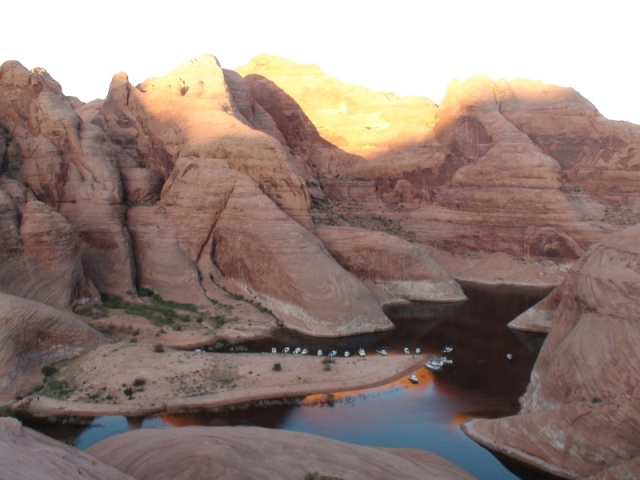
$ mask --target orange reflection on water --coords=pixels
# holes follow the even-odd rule
[[[433,380],[432,376],[424,367],[410,373],[412,373],[418,377],[418,383],[414,384],[409,379],[408,374],[392,382],[380,386],[362,389],[340,391],[336,392],[315,394],[308,395],[301,400],[301,405],[308,406],[328,403],[338,401],[342,399],[387,391],[402,387],[403,388],[415,388],[424,389],[428,387]]]

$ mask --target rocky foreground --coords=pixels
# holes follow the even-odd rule
[[[473,479],[467,473],[444,459],[425,451],[408,449],[389,449],[358,446],[301,433],[246,427],[184,427],[177,429],[163,429],[141,430],[118,435],[93,446],[86,452],[82,452],[21,426],[17,419],[0,419],[0,460],[3,478],[56,479],[81,479],[112,480],[178,478],[199,479],[277,478],[298,480],[312,474],[317,478],[355,479],[360,478],[382,479],[395,478],[418,479]]]

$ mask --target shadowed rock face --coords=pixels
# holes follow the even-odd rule
[[[130,432],[106,439],[87,449],[87,453],[135,478],[177,478],[204,479],[273,478],[298,480],[313,472],[328,478],[409,479],[473,479],[469,474],[445,460],[429,452],[407,449],[387,449],[359,446],[302,433],[265,429],[254,427],[183,427],[170,429],[146,429]]]
[[[466,298],[457,282],[419,245],[385,233],[347,227],[330,227],[324,226],[317,229],[316,233],[334,257],[346,268],[360,278],[370,281],[377,287],[387,292],[390,298],[386,301],[401,300],[439,302],[463,302]]]
[[[623,231],[592,247],[553,294],[554,300],[533,312],[530,316],[545,315],[551,305],[555,305],[551,329],[532,372],[530,384],[522,400],[522,409],[519,415],[496,420],[476,420],[462,426],[468,435],[488,447],[567,478],[581,478],[592,476],[607,478],[637,478],[640,474],[637,459],[640,454],[640,338],[640,325],[637,314],[640,303],[640,227],[636,226]]]
[[[17,395],[26,393],[42,382],[41,367],[77,356],[107,341],[101,334],[84,323],[74,315],[37,302],[6,294],[0,292],[0,375],[0,403],[10,401]]]
[[[6,142],[11,146],[13,175],[19,177],[30,189],[37,198],[65,216],[79,235],[81,242],[81,254],[85,273],[101,292],[120,294],[133,289],[133,267],[128,234],[123,227],[122,191],[119,174],[114,161],[114,148],[101,129],[84,121],[75,113],[70,99],[62,95],[60,86],[42,68],[30,72],[17,62],[11,61],[0,66],[0,124],[4,125]]]
[[[35,479],[62,479],[129,480],[133,478],[113,468],[78,450],[22,426],[19,421],[12,418],[0,418],[0,464],[2,464],[2,478],[13,479],[24,478]]]
[[[96,293],[87,282],[85,278],[77,246],[78,242],[77,234],[64,216],[54,211],[47,205],[34,199],[32,195],[17,181],[2,179],[0,183],[0,291],[35,300],[62,309],[68,309],[76,301],[95,297]]]

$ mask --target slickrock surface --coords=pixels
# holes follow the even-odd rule
[[[137,207],[130,210],[129,222],[135,243],[141,283],[152,287],[168,298],[179,298],[199,304],[208,302],[199,284],[199,278],[210,278],[219,284],[224,284],[224,279],[235,279],[245,294],[253,296],[263,305],[272,311],[284,326],[309,335],[329,337],[392,329],[393,325],[386,317],[377,301],[361,281],[345,270],[333,259],[315,236],[281,211],[246,175],[226,167],[223,160],[204,159],[181,157],[164,188],[161,201],[153,207]],[[176,283],[176,272],[182,272],[182,279]]]
[[[73,314],[61,311],[40,303],[6,294],[0,292],[0,404],[11,402],[18,395],[23,395],[32,391],[34,387],[42,382],[41,367],[83,354],[107,341],[101,334],[87,325]]]
[[[612,468],[611,478],[636,478],[640,476],[637,460],[640,454],[640,324],[637,314],[640,303],[640,225],[625,230],[594,246],[571,270],[566,280],[542,306],[534,309],[532,316],[545,315],[553,308],[554,312],[551,329],[532,372],[530,385],[522,399],[522,409],[519,415],[495,420],[475,420],[463,425],[463,430],[472,438],[490,448],[566,478],[608,477],[608,470]]]
[[[390,301],[397,300],[427,301],[436,302],[460,302],[466,299],[461,287],[440,264],[433,259],[421,245],[408,242],[402,238],[384,233],[349,227],[333,227],[323,226],[316,229],[317,236],[323,242],[334,257],[346,268],[360,278],[371,281],[379,288],[389,293]]]
[[[136,478],[172,478],[207,479],[272,478],[298,480],[316,472],[324,478],[355,479],[452,479],[461,480],[474,478],[463,470],[436,455],[421,450],[364,447],[303,433],[264,429],[256,427],[183,427],[168,429],[146,429],[129,432],[112,437],[90,447],[86,452]]]
[[[18,420],[11,418],[0,418],[0,464],[2,468],[0,475],[3,479],[57,480],[85,480],[89,479],[100,480],[134,480],[130,476],[97,460],[92,456],[22,426]]]

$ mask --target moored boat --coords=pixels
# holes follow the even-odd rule
[[[408,376],[408,378],[412,383],[417,384],[419,380],[418,381],[418,377],[414,374],[412,374]]]
[[[437,358],[432,358],[424,364],[427,369],[431,371],[438,371],[442,370],[443,362],[442,364],[441,359]]]
[[[386,356],[387,354],[387,350],[385,349],[379,349],[375,351],[381,355]]]
[[[366,355],[365,349],[361,347],[362,348],[359,348],[358,352],[361,357],[367,356]]]

